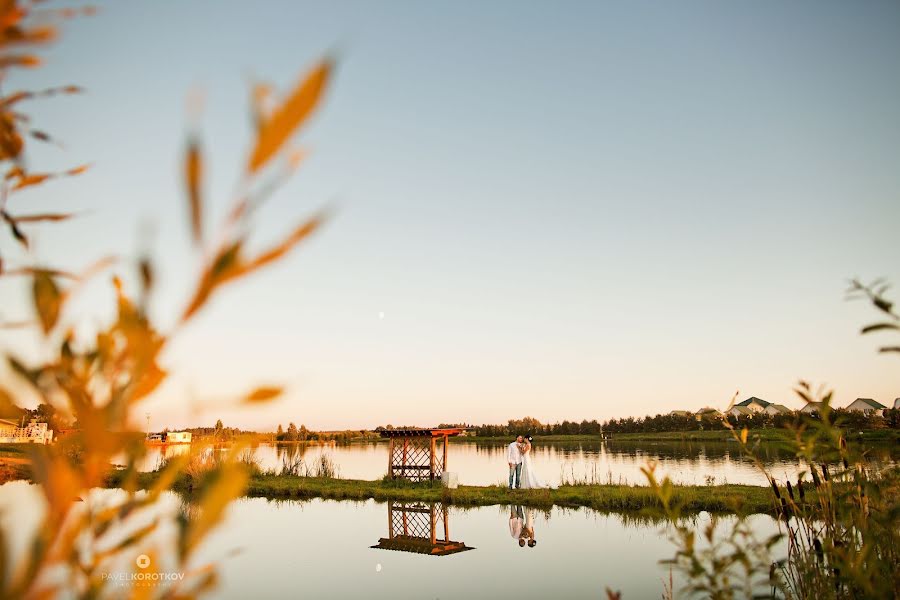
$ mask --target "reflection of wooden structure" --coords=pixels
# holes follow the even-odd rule
[[[434,556],[442,556],[474,549],[462,543],[449,540],[448,508],[442,504],[388,502],[388,526],[389,538],[380,538],[378,544],[371,548],[401,551]]]
[[[388,477],[393,478],[402,478],[414,481],[434,480],[439,478],[447,468],[448,450],[448,437],[459,435],[466,430],[461,428],[434,429],[402,429],[384,430],[379,433],[390,440],[390,447],[388,455]],[[437,441],[442,439],[442,453],[437,452]]]

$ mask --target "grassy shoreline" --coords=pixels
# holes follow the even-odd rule
[[[462,486],[452,490],[428,483],[414,484],[402,481],[341,479],[258,473],[250,478],[245,496],[273,499],[320,499],[363,501],[371,499],[379,501],[440,502],[457,506],[484,506],[517,504],[546,509],[556,506],[569,508],[584,507],[604,512],[656,512],[661,508],[658,500],[649,487],[610,484],[561,486],[552,490],[510,490],[502,486]],[[769,487],[740,485],[696,486],[674,486],[674,499],[686,514],[695,514],[704,511],[721,514],[742,513],[774,513]],[[198,491],[189,477],[183,477],[176,482],[174,490],[190,495]],[[139,486],[148,488],[158,476],[157,472],[140,474]],[[118,473],[108,480],[107,487],[119,487],[121,483]]]

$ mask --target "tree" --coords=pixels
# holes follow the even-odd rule
[[[287,432],[285,437],[287,441],[297,441],[299,436],[298,434],[298,430],[295,424],[291,422],[288,427]]]
[[[279,424],[277,428],[276,436],[276,440],[281,442],[284,438],[284,432],[283,428],[281,424]]]

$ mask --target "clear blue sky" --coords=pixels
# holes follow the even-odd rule
[[[866,305],[842,300],[847,278],[887,276],[900,285],[900,5],[896,2],[568,2],[141,2],[99,2],[100,15],[70,22],[43,69],[17,78],[15,87],[77,82],[90,93],[33,104],[35,123],[64,141],[66,147],[37,150],[31,162],[47,170],[92,161],[87,175],[19,195],[12,210],[85,210],[77,222],[37,227],[35,256],[27,257],[4,235],[0,248],[9,265],[34,259],[74,269],[109,251],[132,257],[149,243],[162,266],[154,313],[168,325],[185,300],[193,269],[179,167],[186,128],[186,98],[193,87],[205,89],[204,135],[213,218],[225,211],[250,141],[248,82],[253,75],[286,89],[325,53],[336,53],[340,65],[323,107],[299,141],[313,156],[258,218],[257,240],[264,244],[325,203],[337,205],[336,219],[289,260],[222,294],[165,356],[174,377],[147,405],[156,428],[214,421],[264,428],[293,421],[318,429],[452,421],[493,422],[528,414],[544,421],[644,414],[726,403],[735,390],[797,407],[789,388],[800,377],[835,386],[839,404],[863,395],[887,402],[900,395],[899,358],[876,355],[877,339],[859,337],[858,328],[876,316]],[[284,401],[264,409],[231,412],[223,402],[258,383],[286,383],[291,388]],[[88,288],[68,316],[84,332],[109,314],[105,281]],[[0,281],[0,309],[7,320],[27,316],[26,286]],[[3,332],[3,346],[34,357],[33,334]],[[191,414],[187,407],[197,401],[223,403],[211,413]]]

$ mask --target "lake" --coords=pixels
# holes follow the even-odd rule
[[[226,599],[293,597],[300,598],[381,598],[386,599],[493,598],[605,598],[605,587],[621,590],[626,600],[660,597],[670,572],[659,561],[674,554],[664,525],[624,516],[602,514],[586,509],[553,509],[547,513],[509,505],[463,509],[438,505],[365,502],[307,501],[273,501],[248,497],[234,502],[222,527],[207,539],[200,553],[198,565],[210,560],[219,564],[220,583],[212,597]],[[13,556],[26,551],[23,533],[38,522],[43,504],[36,489],[23,481],[0,486],[0,514],[6,530],[19,533],[13,541]],[[130,554],[165,557],[170,550],[172,527],[165,523]],[[765,515],[750,517],[753,528],[761,536],[777,531],[775,522]],[[106,567],[113,577],[139,571],[129,553],[128,560]],[[535,545],[520,544],[513,532],[520,517]],[[90,500],[96,504],[116,497],[118,490],[95,490]],[[166,511],[174,513],[182,501],[172,493],[165,498]],[[709,522],[711,517],[703,513],[696,518],[698,528]],[[730,526],[732,518],[722,518],[718,531]],[[437,544],[439,554],[423,554]],[[159,558],[160,569],[167,569],[164,558]],[[115,584],[126,591],[131,583]]]
[[[658,476],[668,475],[675,482],[685,484],[739,484],[768,485],[765,476],[736,448],[736,444],[727,442],[571,442],[542,444],[538,441],[533,450],[534,466],[545,481],[552,484],[570,482],[647,484],[641,469],[650,460],[658,462]],[[333,462],[341,478],[374,480],[386,475],[388,446],[384,443],[359,443],[326,445],[302,444],[262,444],[253,449],[253,455],[263,469],[280,469],[284,461],[298,455],[307,465],[315,464],[323,455]],[[449,470],[458,473],[460,485],[489,485],[507,481],[506,446],[501,443],[460,441],[451,443],[449,449]],[[792,453],[769,444],[761,449],[763,462],[777,478],[795,478],[803,468]],[[188,451],[189,446],[152,447],[142,466],[145,471],[155,469],[163,456]],[[872,448],[872,457],[882,462],[896,462],[900,457],[896,448],[888,446]]]

